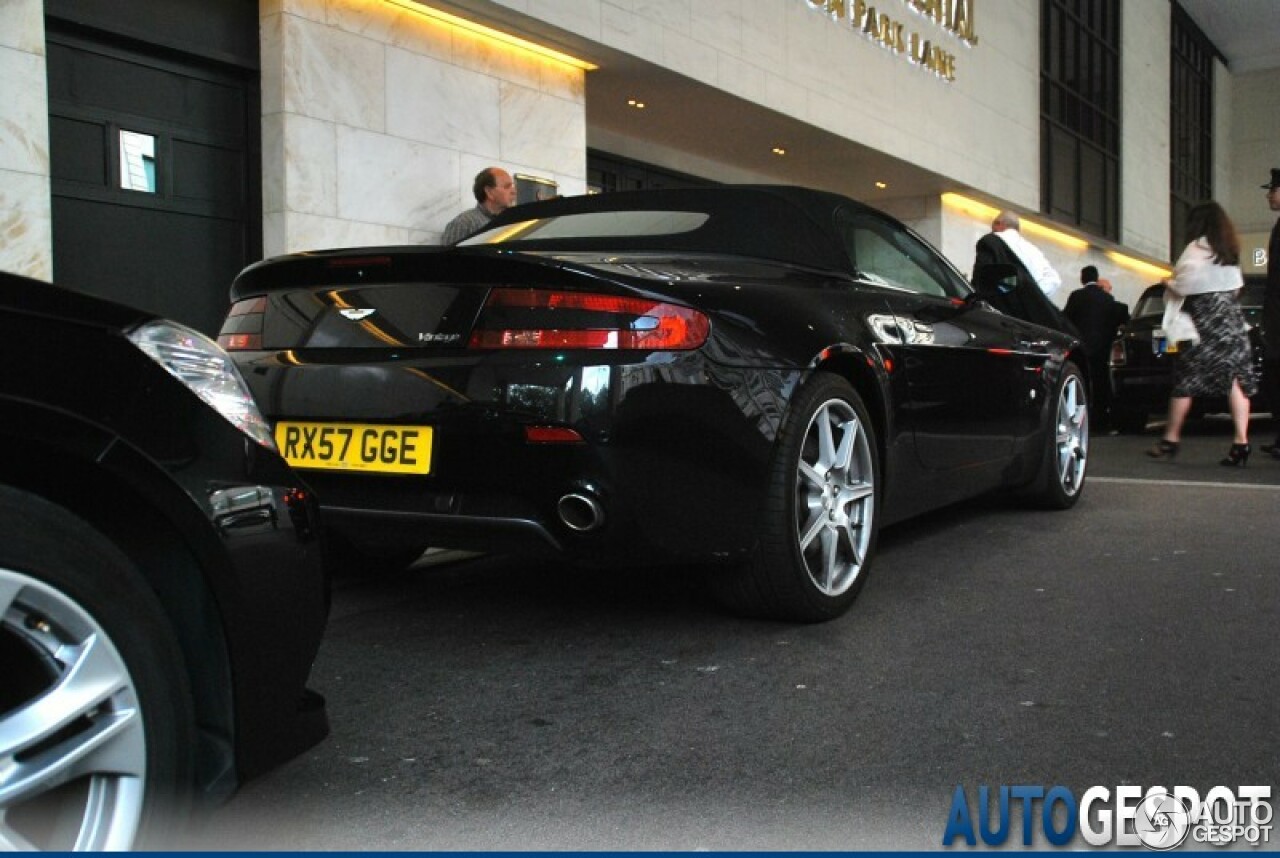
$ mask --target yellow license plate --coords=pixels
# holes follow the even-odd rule
[[[283,456],[290,465],[300,468],[340,470],[358,472],[427,474],[430,469],[433,436],[432,427],[298,422],[279,422],[275,429],[275,440]]]

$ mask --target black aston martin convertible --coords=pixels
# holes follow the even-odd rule
[[[405,564],[428,546],[514,551],[543,550],[589,565],[707,564],[720,597],[736,611],[806,621],[829,619],[846,611],[867,576],[880,526],[995,489],[1021,490],[1048,507],[1070,508],[1083,490],[1088,447],[1087,393],[1079,344],[1070,336],[1000,313],[936,250],[898,221],[843,196],[792,187],[727,186],[564,198],[513,208],[458,247],[380,247],[293,254],[261,262],[240,273],[219,342],[232,353],[254,391],[287,461],[308,473],[332,531],[370,563]],[[992,303],[1009,282],[998,269],[987,279]]]

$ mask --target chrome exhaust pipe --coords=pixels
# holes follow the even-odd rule
[[[599,528],[604,523],[604,511],[599,501],[592,495],[574,492],[564,495],[558,501],[557,512],[562,523],[572,530],[585,533]]]

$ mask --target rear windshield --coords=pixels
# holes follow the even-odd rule
[[[1250,277],[1238,293],[1238,299],[1241,307],[1247,310],[1261,308],[1266,288],[1265,281]],[[1162,315],[1164,311],[1164,298],[1165,290],[1162,288],[1143,295],[1139,300],[1132,314],[1134,318],[1146,316]]]
[[[1140,298],[1132,314],[1135,318],[1145,316],[1162,315],[1164,311],[1164,288],[1145,294]]]
[[[464,246],[502,244],[512,242],[554,239],[652,236],[673,235],[691,232],[703,226],[709,218],[708,213],[687,211],[635,210],[631,211],[607,211],[571,214],[527,220],[492,228],[459,242]]]

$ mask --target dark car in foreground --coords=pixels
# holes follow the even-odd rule
[[[233,306],[218,339],[236,357],[291,464],[304,469],[338,538],[389,563],[403,563],[427,546],[550,552],[578,564],[622,572],[626,565],[708,567],[714,592],[735,611],[805,621],[829,619],[846,610],[869,572],[880,526],[990,491],[1016,488],[1053,507],[1071,507],[1083,489],[1088,444],[1086,393],[1075,339],[993,310],[945,258],[898,221],[839,195],[790,187],[729,186],[565,198],[513,208],[458,247],[380,247],[293,254],[250,266],[233,282]]]
[[[1110,360],[1110,373],[1113,396],[1113,415],[1117,430],[1128,433],[1143,433],[1150,417],[1167,414],[1179,344],[1169,342],[1162,328],[1165,288],[1162,284],[1155,284],[1144,290],[1136,303],[1129,322],[1120,329],[1112,345]],[[1246,320],[1257,378],[1261,378],[1264,355],[1261,324],[1265,278],[1250,275],[1237,295]],[[1197,398],[1193,400],[1191,417],[1197,417],[1209,413],[1227,412],[1229,408],[1226,396],[1218,398]],[[1270,410],[1271,404],[1266,402],[1260,389],[1253,399],[1253,410]]]
[[[319,547],[318,509],[308,489],[277,453],[266,425],[233,365],[212,341],[184,327],[98,298],[0,272],[0,340],[5,368],[0,377],[0,849],[110,850],[171,844],[189,810],[227,796],[242,782],[319,741],[328,732],[323,700],[305,687],[327,618],[328,594]]]

